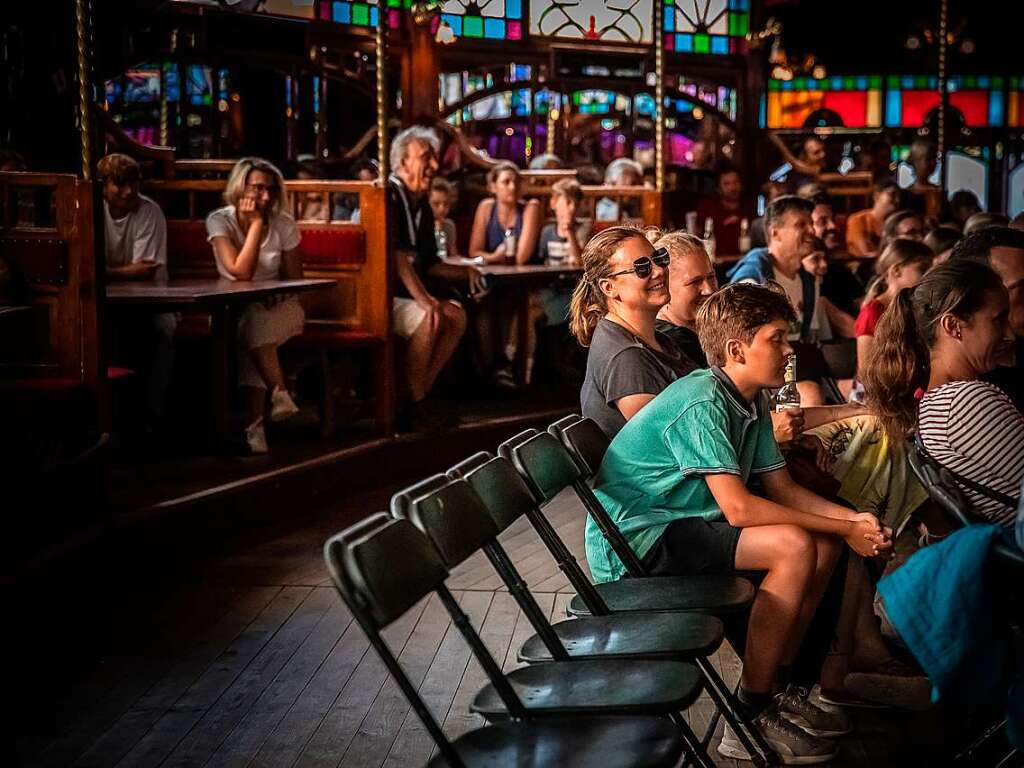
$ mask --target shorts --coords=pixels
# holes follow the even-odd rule
[[[710,521],[695,517],[673,520],[666,528],[655,544],[645,555],[642,562],[652,576],[725,575],[736,573],[735,558],[741,530],[724,521]]]
[[[408,298],[394,297],[393,302],[393,332],[406,340],[412,336],[426,318],[428,312],[414,300]]]

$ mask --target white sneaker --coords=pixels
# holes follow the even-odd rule
[[[754,720],[753,724],[784,765],[807,765],[825,763],[836,757],[838,750],[835,744],[825,739],[813,736],[781,717],[773,703]],[[718,753],[725,757],[740,760],[750,760],[751,758],[731,728],[726,724],[722,739],[717,748]]]
[[[271,404],[270,421],[277,422],[285,420],[298,413],[299,409],[286,389],[282,387],[275,387],[271,395]]]
[[[245,431],[245,437],[251,453],[256,454],[266,454],[269,450],[266,438],[263,419],[259,418],[247,427]]]
[[[835,737],[844,735],[852,731],[852,724],[846,714],[840,709],[835,708],[825,709],[816,705],[807,689],[790,684],[785,691],[776,695],[776,705],[780,715],[791,723],[798,726],[811,735],[819,737]]]

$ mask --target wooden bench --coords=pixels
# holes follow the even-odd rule
[[[330,360],[331,351],[368,350],[372,367],[374,420],[379,431],[387,435],[393,432],[395,400],[394,346],[391,333],[390,274],[386,243],[386,203],[384,186],[369,182],[287,181],[286,211],[297,212],[301,194],[314,191],[326,195],[358,195],[363,221],[374,222],[373,226],[331,221],[297,221],[303,238],[299,248],[306,277],[335,279],[335,289],[309,294],[302,299],[307,316],[304,332],[289,344],[318,352],[324,380],[323,432],[330,435],[336,427],[335,408]],[[145,191],[163,202],[173,195],[185,195],[189,218],[168,220],[168,267],[170,280],[217,276],[215,264],[198,198],[223,189],[223,182],[212,180],[176,180],[145,183]],[[208,333],[208,318],[199,316],[184,316],[178,333],[190,335]]]

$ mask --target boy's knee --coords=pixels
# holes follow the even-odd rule
[[[778,544],[779,548],[779,560],[783,563],[788,561],[795,564],[816,563],[817,549],[813,535],[798,526],[786,525],[781,527]]]

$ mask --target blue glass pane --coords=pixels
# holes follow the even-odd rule
[[[375,6],[371,6],[369,10],[370,10],[370,27],[376,27],[378,23],[378,8]]]
[[[886,113],[885,122],[888,127],[898,127],[901,123],[901,96],[899,92],[889,92],[886,97]]]
[[[902,88],[909,90],[914,89],[915,85],[914,77],[910,76],[904,76],[901,81]]]
[[[340,23],[348,24],[351,23],[351,6],[347,3],[336,2],[333,4],[332,15],[333,21]]]
[[[506,0],[505,5],[505,17],[508,19],[522,19],[521,0]]]
[[[722,55],[728,54],[729,50],[728,42],[728,38],[724,36],[712,36],[711,41],[711,54]]]
[[[864,76],[856,78],[856,86],[858,90],[866,90],[868,87],[868,78]]]
[[[664,31],[670,33],[675,31],[675,11],[674,7],[666,7],[664,10]]]
[[[1002,127],[1004,119],[1003,91],[991,91],[989,101],[989,114],[988,121],[990,127]]]
[[[463,17],[451,14],[442,14],[442,19],[448,23],[456,37],[462,37],[462,18]]]
[[[492,18],[486,18],[484,21],[484,37],[494,39],[505,39],[505,24],[504,20]]]
[[[676,34],[676,50],[680,52],[693,52],[693,34]]]

